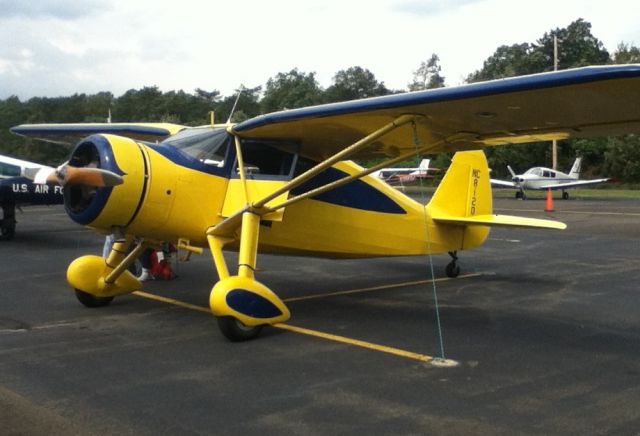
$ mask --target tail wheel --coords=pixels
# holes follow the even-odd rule
[[[230,316],[217,317],[218,326],[223,335],[229,340],[233,342],[240,342],[253,339],[259,335],[263,327],[262,325],[251,327],[245,325],[235,318]]]
[[[460,273],[460,267],[455,261],[451,261],[453,262],[448,263],[445,270],[447,276],[451,278],[453,278],[457,277]]]
[[[75,289],[75,293],[78,300],[85,306],[90,308],[103,307],[109,305],[114,298],[113,296],[107,297],[99,297],[83,291]]]

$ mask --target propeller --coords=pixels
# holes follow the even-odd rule
[[[38,184],[51,183],[62,185],[85,185],[95,187],[109,187],[118,185],[123,183],[123,178],[119,175],[110,171],[93,167],[76,167],[68,165],[68,161],[56,168],[27,168],[23,171],[23,175]]]
[[[507,168],[510,173],[512,177],[512,181],[519,184],[523,181],[523,179],[517,175],[514,171],[510,166],[511,165],[507,165]]]

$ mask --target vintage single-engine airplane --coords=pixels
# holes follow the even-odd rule
[[[175,125],[135,124],[22,125],[11,129],[14,133],[47,140],[81,138],[66,163],[52,173],[64,186],[65,209],[73,220],[103,233],[113,232],[117,239],[107,259],[89,254],[72,261],[66,277],[81,303],[91,307],[107,305],[116,296],[142,289],[141,283],[126,270],[144,248],[167,240],[186,250],[199,251],[208,245],[219,277],[210,294],[210,307],[224,335],[234,341],[254,338],[263,326],[283,322],[291,316],[289,310],[276,294],[255,278],[258,253],[282,253],[342,258],[450,253],[453,259],[447,267],[448,276],[458,275],[457,252],[482,245],[493,225],[561,229],[566,225],[553,221],[493,214],[489,170],[481,148],[492,145],[635,132],[640,131],[640,65],[581,68],[474,84],[289,110],[264,115],[236,124],[190,128]],[[414,156],[457,151],[439,187],[426,206],[415,201],[369,174]],[[230,272],[223,256],[223,247],[239,250],[237,272]],[[384,162],[366,169],[347,159],[386,155]],[[93,180],[72,184],[67,174],[83,172],[87,168]]]
[[[430,168],[429,169],[430,159],[422,159],[417,167],[411,167],[383,168],[372,173],[371,175],[380,179],[390,184],[406,183],[421,179],[432,178],[432,176],[428,173],[438,171],[440,169]]]
[[[46,173],[52,171],[51,167],[28,161],[0,155],[0,205],[3,214],[0,223],[0,240],[8,240],[14,237],[16,224],[15,213],[16,208],[28,205],[51,205],[63,203],[62,187],[58,184],[48,184],[40,180],[33,180],[38,172]]]
[[[611,180],[608,178],[585,180],[580,180],[579,177],[581,170],[582,157],[577,157],[568,174],[559,171],[544,167],[535,167],[528,169],[524,174],[516,174],[509,165],[507,167],[512,176],[512,181],[507,181],[496,179],[489,180],[493,186],[500,187],[513,188],[518,190],[515,195],[516,198],[526,199],[526,189],[537,190],[562,190],[562,199],[568,199],[569,195],[566,189],[593,185],[603,183]]]

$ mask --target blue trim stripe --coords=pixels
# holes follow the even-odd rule
[[[160,143],[158,144],[150,144],[146,143],[145,145],[149,148],[157,152],[174,163],[183,167],[213,175],[223,176],[228,178],[228,156],[223,167],[219,167],[207,164],[185,153],[173,146]]]
[[[170,131],[164,128],[131,124],[98,124],[94,126],[90,125],[67,125],[63,124],[59,125],[49,124],[47,125],[30,125],[18,126],[10,128],[10,132],[20,135],[28,136],[41,135],[85,135],[87,136],[100,133],[114,134],[123,136],[138,135],[161,137],[170,135]]]
[[[312,197],[312,199],[340,206],[369,211],[396,214],[406,214],[406,211],[390,198],[380,191],[361,180],[355,180],[344,185],[338,187],[330,191]],[[291,191],[291,195],[299,195],[306,192],[325,185],[348,176],[349,175],[344,172],[334,168],[329,168],[295,189]]]
[[[246,132],[266,125],[306,119],[340,115],[385,109],[391,109],[431,103],[473,98],[512,92],[518,92],[616,79],[640,77],[640,65],[626,65],[622,66],[596,66],[503,79],[460,86],[386,96],[303,108],[277,112],[256,117],[238,124],[233,129],[238,132]]]
[[[82,225],[87,225],[94,221],[102,211],[106,205],[114,187],[103,187],[96,189],[95,195],[86,209],[79,213],[72,211],[69,207],[67,201],[65,201],[65,210],[72,220]],[[77,145],[72,152],[71,157],[80,148],[92,145],[96,147],[100,160],[100,168],[111,171],[121,176],[125,174],[116,162],[111,145],[107,139],[100,135],[95,135],[88,138]],[[70,195],[71,189],[65,190],[65,198]]]

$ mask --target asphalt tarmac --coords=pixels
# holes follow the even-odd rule
[[[286,300],[293,316],[284,326],[266,328],[257,340],[231,344],[219,332],[214,318],[207,313],[208,295],[216,277],[209,254],[177,265],[177,280],[147,282],[144,293],[120,297],[106,308],[88,309],[78,303],[65,281],[66,266],[80,254],[100,254],[103,238],[70,222],[61,208],[24,208],[14,241],[0,241],[0,435],[205,435],[302,434],[309,435],[398,434],[584,435],[595,434],[640,435],[640,201],[625,200],[555,200],[555,213],[544,212],[544,200],[498,199],[496,213],[560,219],[570,226],[564,231],[494,229],[483,248],[460,253],[461,276],[451,281],[443,275],[448,255],[357,260],[332,260],[259,255],[257,277]],[[453,368],[434,365],[434,356],[458,362]],[[430,281],[432,267],[438,280]]]

